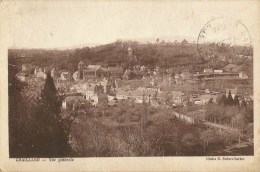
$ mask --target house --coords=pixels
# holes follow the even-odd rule
[[[104,77],[104,78],[100,80],[95,84],[98,86],[102,86],[103,92],[106,93],[110,91],[112,87],[112,81],[111,80]]]
[[[211,94],[204,94],[200,95],[201,104],[203,105],[208,104],[211,99],[212,99],[213,103],[216,103],[217,97],[217,95]]]
[[[183,80],[185,80],[190,79],[190,75],[191,76],[189,72],[190,71],[184,70],[183,70],[181,74],[180,74]]]
[[[115,99],[116,98],[118,100],[116,97],[116,95],[107,95],[108,99],[109,102]]]
[[[143,76],[142,78],[142,82],[143,80],[145,84],[146,83],[148,85],[149,85],[152,79],[152,77],[150,76]]]
[[[174,104],[181,104],[183,101],[183,95],[182,97],[183,93],[180,91],[171,91],[171,99]]]
[[[116,98],[112,99],[114,100],[109,101],[108,106],[114,107],[118,105],[118,99]]]
[[[229,92],[231,92],[231,95],[234,100],[235,95],[237,95],[237,88],[232,89],[228,88],[226,88],[226,96],[228,97]]]
[[[140,67],[142,67],[140,65],[137,65],[133,66],[133,69],[136,71],[140,71]]]
[[[155,87],[139,87],[135,90],[146,92],[151,91],[153,92],[160,91],[160,89]]]
[[[213,73],[213,69],[209,68],[206,68],[202,71],[205,73]]]
[[[95,69],[96,70],[101,69],[101,65],[89,65],[88,64],[87,69]]]
[[[137,90],[132,91],[131,96],[132,99],[134,99],[136,103],[142,103],[143,101],[147,102],[151,102],[152,99],[156,98],[158,94],[160,91],[159,89],[155,88],[150,88],[140,87],[136,89]]]
[[[35,67],[34,72],[35,77],[36,76],[38,71],[39,71],[39,67],[37,67],[39,66]]]
[[[95,85],[94,84],[90,84],[86,86],[88,87],[84,90],[87,90],[85,92],[85,96],[86,100],[92,100],[95,95]]]
[[[83,75],[84,79],[91,79],[100,78],[102,74],[101,66],[99,65],[88,65],[86,69],[84,71]]]
[[[158,66],[156,66],[154,70],[157,74],[158,73],[161,71],[161,68]]]
[[[126,69],[123,75],[123,79],[125,80],[129,80],[130,78],[131,71],[128,69]]]
[[[202,105],[202,102],[200,98],[193,98],[193,100],[194,104],[198,105]]]
[[[171,76],[169,75],[164,76],[162,78],[162,82],[160,82],[161,84],[159,85],[166,87],[167,87],[171,86],[174,82]]]
[[[40,71],[44,71],[39,67],[38,66],[34,68],[34,75],[37,76],[37,73]]]
[[[246,73],[242,71],[239,73],[239,78],[244,79],[248,79],[248,75],[244,74]]]
[[[73,73],[72,78],[75,80],[73,81],[78,81],[80,77],[79,76],[79,72],[77,71]]]
[[[110,73],[111,76],[115,78],[121,78],[123,76],[124,72],[122,67],[108,67],[108,69]]]
[[[53,68],[51,71],[51,76],[52,78],[56,78],[57,77],[57,73],[56,68]]]
[[[131,93],[133,93],[129,90],[119,89],[116,94],[116,98],[119,100],[126,100],[131,99],[132,95]]]
[[[102,75],[102,77],[110,77],[110,73],[109,69],[105,67],[101,67]]]
[[[28,69],[28,65],[24,64],[22,66],[22,72],[26,72]]]
[[[17,79],[23,82],[25,82],[26,78],[26,73],[22,72],[17,74],[16,75]]]
[[[177,85],[181,85],[185,83],[184,82],[181,75],[179,74],[175,74],[175,82]]]
[[[61,73],[61,75],[60,79],[63,81],[70,81],[71,80],[71,76],[70,76],[69,72],[64,71],[64,72]]]
[[[131,98],[133,98],[136,104],[137,103],[143,103],[144,100],[145,102],[145,97],[144,92],[138,90],[134,90],[131,94]]]
[[[98,103],[98,97],[96,91],[96,85],[92,84],[89,84],[87,88],[86,89],[85,96],[86,100],[90,101],[90,103],[94,106],[96,106]]]
[[[193,85],[198,83],[200,81],[196,78],[198,77],[192,77],[191,79],[187,79],[186,82],[188,84],[192,84]]]
[[[122,80],[118,78],[116,78],[115,81],[115,87],[118,88],[122,86],[123,84],[123,80]]]
[[[219,69],[218,70],[214,70],[214,73],[223,73],[223,70]]]
[[[156,108],[160,106],[159,100],[155,98],[153,98],[150,100],[151,106],[152,106]]]
[[[42,70],[38,70],[40,71],[36,72],[36,77],[39,78],[46,79],[47,76],[46,75]]]
[[[150,85],[154,86],[158,86],[160,84],[161,80],[160,79],[156,77],[152,77],[149,83]]]
[[[77,110],[81,109],[85,107],[85,104],[86,106],[88,102],[81,96],[80,95],[76,95],[74,96],[69,96],[65,98],[62,102],[62,108],[65,109],[73,110]]]
[[[143,73],[144,72],[148,69],[143,65],[140,67],[140,69]]]
[[[181,78],[181,75],[177,73],[176,75],[175,73],[175,79],[177,79]]]

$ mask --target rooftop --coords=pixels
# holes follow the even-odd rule
[[[69,96],[65,98],[65,101],[74,101],[72,102],[81,101],[87,101],[81,96]]]
[[[92,69],[97,70],[101,68],[101,65],[89,65],[88,64],[87,69]]]
[[[108,67],[108,70],[113,72],[114,71],[123,71],[123,68],[121,67]]]

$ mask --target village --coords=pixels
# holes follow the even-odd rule
[[[90,104],[95,108],[105,97],[108,106],[116,107],[119,101],[129,101],[139,104],[148,103],[155,108],[165,107],[170,108],[191,106],[196,106],[198,110],[203,112],[203,106],[212,103],[217,104],[218,101],[224,94],[227,98],[230,93],[233,99],[238,98],[241,107],[242,101],[252,105],[253,99],[252,94],[244,91],[235,87],[231,88],[222,86],[216,90],[211,90],[207,85],[206,81],[220,82],[234,80],[243,81],[249,78],[245,72],[241,71],[237,73],[218,69],[206,68],[202,71],[191,73],[187,70],[183,69],[181,72],[175,71],[171,68],[162,68],[158,66],[153,69],[149,68],[144,65],[135,65],[131,68],[125,69],[121,66],[105,67],[101,65],[91,64],[84,64],[83,60],[78,63],[78,70],[72,73],[65,70],[59,71],[54,67],[52,68],[48,67],[42,68],[35,66],[31,75],[27,72],[33,68],[29,65],[23,64],[20,72],[16,75],[18,79],[28,84],[25,94],[33,100],[39,95],[44,83],[47,73],[50,73],[53,78],[59,94],[62,98],[62,109],[71,111],[83,109],[85,104]],[[193,115],[199,112],[195,112],[192,116],[188,115],[186,122],[192,123],[202,119],[196,119],[198,115]],[[128,47],[128,57],[135,60],[136,56],[134,55],[131,47]]]

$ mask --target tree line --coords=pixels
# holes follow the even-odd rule
[[[131,65],[139,64],[140,65],[146,65],[149,67],[155,67],[157,66],[168,67],[190,65],[196,67],[204,63],[212,67],[220,67],[224,65],[220,60],[213,59],[208,63],[203,62],[202,54],[199,53],[195,45],[196,44],[142,44],[135,41],[117,41],[114,43],[107,44],[90,48],[88,47],[66,50],[53,50],[31,49],[10,49],[8,53],[9,57],[16,57],[17,61],[19,61],[20,65],[25,64],[30,64],[42,67],[50,66],[52,65],[59,69],[65,69],[73,72],[77,70],[77,65],[82,60],[86,64],[99,64],[113,66],[117,66],[119,65],[125,68]],[[227,46],[224,50],[219,50],[222,56],[235,56],[235,54],[243,54],[248,55],[252,54],[252,47],[231,47]],[[133,57],[128,57],[128,47],[131,47],[133,51]],[[136,55],[136,61],[131,60]],[[24,57],[20,57],[22,54],[28,55]],[[207,49],[207,45],[203,45]],[[229,55],[231,51],[233,55]]]

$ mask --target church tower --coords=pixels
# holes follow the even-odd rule
[[[79,79],[82,80],[83,79],[84,65],[83,61],[80,61],[78,65],[78,67]]]
[[[132,57],[133,54],[132,49],[131,47],[128,47],[128,56],[131,57]]]

